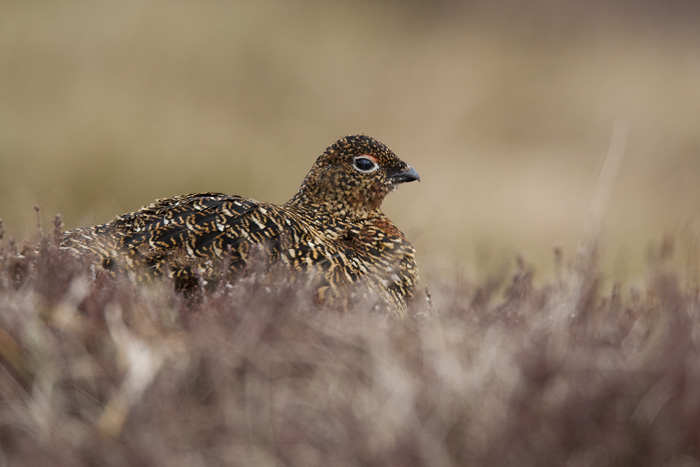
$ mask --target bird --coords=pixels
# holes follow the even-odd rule
[[[119,216],[105,224],[66,231],[60,237],[59,248],[76,255],[89,256],[91,264],[115,273],[125,271],[137,280],[146,282],[159,275],[173,278],[178,289],[186,289],[201,280],[216,281],[222,266],[234,277],[258,257],[266,267],[280,266],[311,285],[315,302],[331,306],[346,305],[359,297],[374,300],[374,306],[402,319],[416,291],[419,278],[414,246],[380,209],[385,197],[403,183],[421,180],[418,172],[399,158],[384,144],[371,137],[361,134],[343,137],[328,147],[315,161],[296,194],[284,204],[274,204],[240,196],[209,192],[184,195],[161,199],[136,211]]]

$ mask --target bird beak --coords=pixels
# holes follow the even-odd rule
[[[392,182],[396,184],[401,183],[415,181],[420,181],[420,176],[414,168],[409,166],[409,169],[403,172],[398,173],[390,175],[389,177]]]

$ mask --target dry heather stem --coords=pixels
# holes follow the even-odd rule
[[[358,307],[341,315],[313,308],[304,293],[282,283],[274,288],[254,278],[220,287],[192,301],[178,294],[165,282],[146,287],[98,273],[93,278],[82,263],[57,251],[53,237],[45,237],[37,252],[28,247],[19,255],[11,245],[0,246],[0,457],[7,465],[425,465],[435,466],[500,465],[536,466],[549,465],[695,465],[700,454],[700,299],[697,286],[684,286],[681,276],[662,263],[650,266],[649,279],[642,289],[615,288],[603,294],[593,271],[585,270],[585,290],[565,275],[549,284],[534,285],[531,268],[520,259],[510,280],[473,283],[460,278],[431,284],[434,311],[428,322],[385,320]],[[571,319],[559,319],[563,301],[575,289],[582,293]]]

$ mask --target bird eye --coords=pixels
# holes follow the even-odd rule
[[[354,167],[359,171],[363,173],[369,173],[375,171],[378,167],[378,165],[374,159],[367,156],[358,156],[354,158],[353,163]]]

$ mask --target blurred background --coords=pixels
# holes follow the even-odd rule
[[[383,209],[415,244],[424,278],[430,279],[454,273],[473,275],[520,254],[542,274],[552,268],[555,247],[571,258],[580,239],[617,120],[629,126],[622,165],[606,209],[602,231],[604,271],[612,277],[629,281],[641,274],[650,247],[669,234],[678,240],[681,254],[697,265],[700,236],[700,1],[439,1],[435,2],[369,1],[163,1],[155,0],[35,2],[5,0],[0,3],[0,215],[7,236],[26,239],[37,234],[35,206],[39,206],[45,232],[55,213],[62,213],[66,229],[101,223],[162,197],[201,191],[220,191],[280,203],[292,196],[317,156],[338,137],[361,132],[378,138],[419,171],[423,182],[405,185],[387,199]]]

